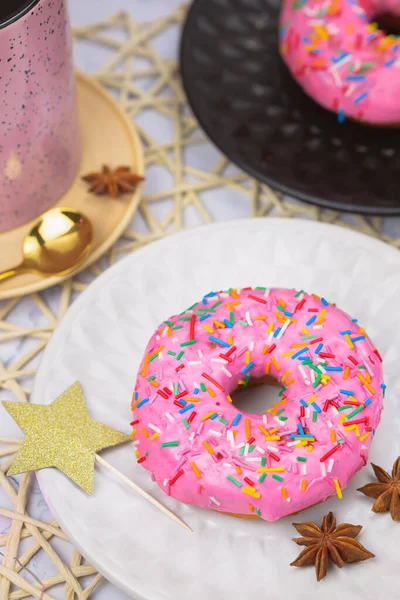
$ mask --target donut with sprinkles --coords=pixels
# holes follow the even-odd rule
[[[385,389],[380,354],[358,322],[324,298],[300,290],[248,288],[209,293],[182,313],[169,318],[158,327],[148,343],[139,370],[132,400],[132,437],[138,463],[150,471],[152,478],[166,493],[182,502],[237,515],[254,516],[271,521],[302,510],[335,494],[341,499],[342,492],[356,472],[366,464],[371,443],[380,420]],[[278,400],[273,406],[267,406],[264,414],[251,414],[237,409],[232,401],[233,392],[267,376],[274,378],[280,385]]]
[[[395,35],[387,35],[373,19],[383,13],[398,19],[400,15],[400,0],[284,0],[280,20],[280,52],[294,78],[309,96],[324,107],[337,113],[339,122],[343,122],[347,118],[380,126],[400,124],[400,38]]]

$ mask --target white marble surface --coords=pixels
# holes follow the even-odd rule
[[[82,26],[107,17],[116,10],[127,10],[138,20],[148,21],[170,13],[181,4],[180,0],[116,0],[112,3],[108,0],[69,0],[72,24],[76,26]],[[210,197],[207,206],[215,220],[222,220],[250,216],[250,202],[238,202],[232,191],[221,189]],[[45,324],[43,315],[31,300],[25,299],[19,303],[10,316],[13,322],[25,326],[39,326]],[[0,361],[5,367],[14,363],[16,359],[28,350],[32,341],[26,338],[18,338],[17,341],[0,342]],[[102,60],[101,52],[92,47],[89,51],[78,46],[75,55],[77,64],[81,70],[90,73],[96,71]],[[41,580],[55,573],[56,569],[47,556],[42,553],[36,555],[29,566]],[[35,488],[31,496],[30,515],[43,520],[51,519],[51,516],[38,488]],[[128,597],[109,583],[103,582],[97,589],[93,595],[94,600],[122,600]],[[170,35],[159,40],[158,50],[168,57],[176,57],[179,32],[171,30]],[[198,166],[203,169],[215,163],[219,153],[210,145],[200,147],[196,159]],[[0,405],[0,435],[4,435],[17,437],[21,435],[19,430]],[[168,138],[169,132],[168,125],[164,124],[160,127],[158,123],[152,123],[151,119],[145,125],[150,133],[158,139]],[[162,190],[170,182],[165,182],[160,174],[146,183],[147,191]],[[71,547],[56,539],[55,546],[64,560],[68,562],[71,555]],[[42,294],[50,307],[57,306],[59,291],[55,288]],[[391,234],[400,233],[400,219],[386,219],[385,230]],[[7,532],[10,522],[0,515],[0,534]],[[64,586],[51,591],[53,597],[60,599],[64,597]],[[0,399],[14,399],[10,391],[0,389]],[[195,215],[188,215],[185,225],[197,225],[198,221]],[[9,501],[0,491],[0,506],[11,508]],[[137,229],[144,227],[138,216],[134,222]],[[155,211],[163,211],[163,206],[155,207]],[[31,366],[36,367],[39,359],[35,359]],[[17,478],[13,487],[17,488]],[[23,574],[32,581],[29,575]]]
[[[117,0],[113,2],[106,0],[70,0],[70,11],[72,24],[76,26],[82,26],[107,17],[118,9],[129,11],[137,20],[147,21],[167,14],[181,4],[178,0]],[[40,310],[29,300],[22,300],[11,316],[13,322],[25,326],[37,326],[43,324],[43,317]],[[0,362],[6,367],[14,362],[21,355],[29,349],[30,340],[25,339],[0,343]],[[49,558],[42,552],[36,555],[29,565],[30,569],[42,580],[58,572]],[[30,515],[44,521],[52,518],[38,487],[36,485],[30,497]],[[89,52],[76,48],[76,61],[80,69],[89,73],[95,71],[99,64],[98,56],[95,48]],[[125,600],[129,597],[107,582],[102,582],[91,597],[95,600]],[[0,405],[0,435],[17,437],[21,437],[21,431]],[[71,556],[71,547],[60,540],[56,540],[53,545],[62,558],[68,563]],[[50,306],[55,306],[58,301],[58,290],[55,288],[45,293],[46,300]],[[58,600],[64,598],[65,586],[60,586],[51,590],[51,595]],[[12,509],[11,503],[0,488],[0,507]],[[8,531],[10,522],[7,518],[0,516],[0,535]],[[5,390],[0,390],[0,399],[14,399],[11,393]],[[176,39],[169,45],[168,40],[164,42],[167,51],[176,50]],[[18,478],[11,478],[13,486],[16,490]],[[25,572],[23,576],[34,583],[33,578]],[[21,545],[20,554],[27,545],[25,540]],[[36,366],[38,361],[34,360],[31,366]],[[90,582],[82,580],[82,584]]]
[[[183,3],[179,0],[116,0],[112,3],[108,0],[69,0],[72,26],[83,26],[108,17],[117,10],[126,10],[137,20],[149,21],[169,14]],[[26,327],[38,326],[46,324],[42,313],[30,299],[23,299],[9,316],[13,323]],[[250,215],[250,203],[230,202],[226,193],[220,191],[220,200],[228,200],[225,205],[215,201],[210,203],[209,210],[216,220],[245,217]],[[6,368],[28,351],[33,341],[27,338],[18,339],[0,343],[0,363]],[[86,73],[94,73],[104,59],[100,50],[92,46],[89,50],[78,45],[75,49],[75,58],[77,66]],[[29,567],[41,580],[57,573],[57,569],[45,553],[39,552],[30,563]],[[29,515],[42,520],[50,520],[52,517],[36,484],[30,496]],[[128,596],[104,580],[91,597],[95,600],[126,600]],[[158,49],[163,55],[172,58],[177,56],[179,32],[170,30],[169,35],[159,40]],[[21,432],[0,404],[0,436],[21,437]],[[149,123],[144,123],[150,133],[162,142],[171,134],[167,123],[152,123],[150,118]],[[208,152],[201,151],[199,157],[199,167],[204,169],[213,165],[219,153],[210,146]],[[54,547],[64,561],[69,564],[73,548],[60,540],[54,540]],[[163,180],[162,174],[146,184],[148,192],[165,189],[171,182]],[[50,308],[58,306],[59,289],[53,288],[43,294]],[[50,590],[51,595],[58,600],[64,599],[65,585]],[[0,487],[0,507],[12,509],[11,503]],[[0,535],[8,532],[10,520],[0,515]],[[194,214],[188,214],[185,225],[193,226],[198,225],[199,221]],[[0,399],[14,400],[12,393],[0,387]],[[144,231],[145,227],[138,216],[134,221],[135,228]],[[17,490],[19,477],[11,478],[12,486]],[[25,539],[20,546],[19,555],[28,546]],[[22,575],[34,584],[35,580],[25,571]],[[38,364],[40,358],[35,358],[29,366],[35,368]],[[32,381],[25,379],[27,387],[31,387]],[[88,585],[89,581],[81,580],[82,585]],[[163,209],[156,206],[155,213]],[[0,300],[0,309],[3,304]]]

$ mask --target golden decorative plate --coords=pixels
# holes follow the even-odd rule
[[[72,274],[75,274],[94,262],[120,237],[128,225],[139,204],[141,185],[132,196],[125,195],[116,200],[106,196],[97,196],[88,192],[88,185],[80,178],[89,172],[101,170],[103,163],[115,167],[121,165],[131,166],[137,174],[144,175],[144,162],[142,146],[138,134],[121,107],[116,100],[91,78],[77,72],[77,89],[83,140],[83,155],[79,172],[70,190],[54,205],[78,209],[90,219],[93,226],[94,236],[92,250],[88,257]],[[0,283],[0,299],[15,297],[39,291],[55,285],[70,277],[71,273],[60,276],[45,277],[35,273],[30,273],[17,276]],[[22,243],[26,234],[31,228],[33,220],[17,228],[0,234],[0,272],[18,265],[22,260]]]

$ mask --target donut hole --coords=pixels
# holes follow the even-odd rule
[[[377,24],[379,29],[384,32],[388,35],[400,35],[400,15],[397,16],[390,13],[384,12],[385,13],[380,13],[374,16],[373,22]]]
[[[265,414],[268,409],[280,400],[279,394],[283,386],[272,376],[266,376],[260,379],[250,379],[246,387],[236,389],[231,395],[233,405],[241,412],[252,414]]]

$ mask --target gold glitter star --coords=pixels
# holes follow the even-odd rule
[[[66,390],[49,406],[16,402],[4,401],[3,405],[24,432],[26,437],[8,472],[9,475],[51,467],[55,467],[59,469],[90,495],[93,490],[95,456],[98,451],[131,440],[126,435],[94,420],[89,416],[80,384],[76,382]]]

